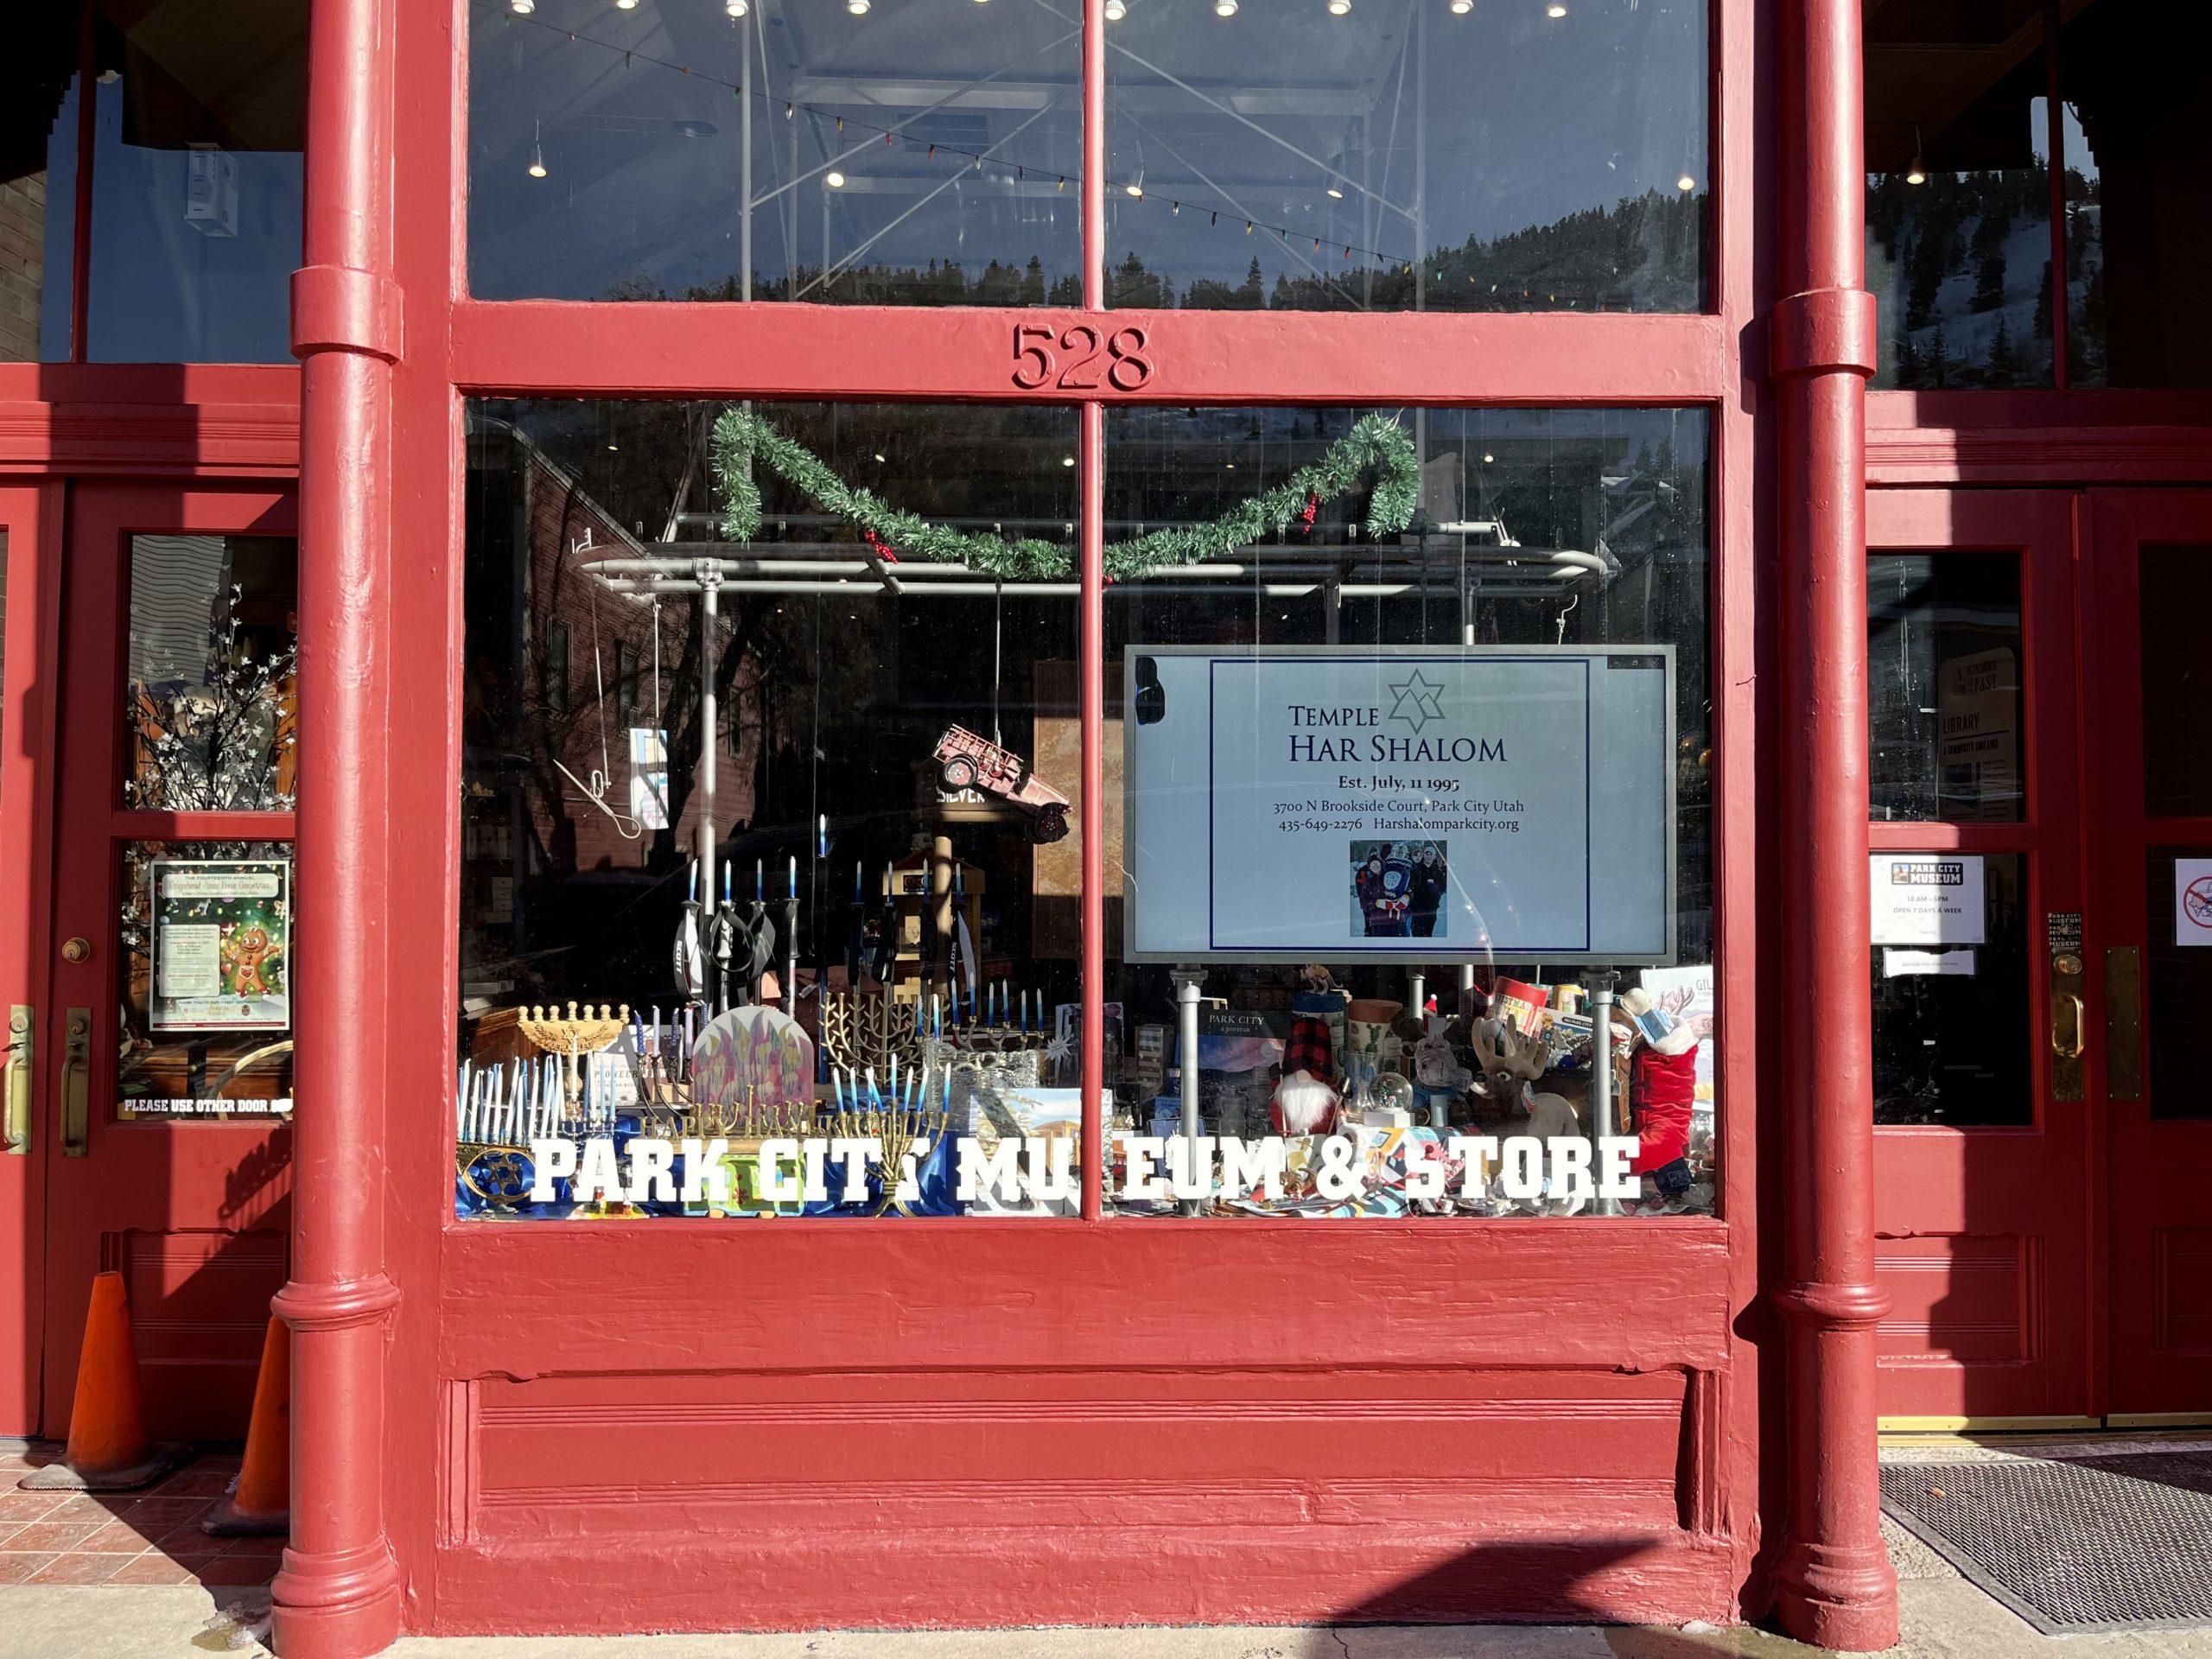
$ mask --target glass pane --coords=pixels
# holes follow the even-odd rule
[[[2201,621],[2212,604],[2212,545],[2144,545],[2139,553],[2142,729],[2144,735],[2144,809],[2151,817],[2212,816],[2212,737],[2193,714],[2212,691],[2212,641],[2208,641]]]
[[[2027,1125],[2034,1121],[2031,1007],[2024,859],[2009,855],[1967,855],[1982,866],[1985,917],[1982,944],[1936,946],[1874,945],[1872,962],[1875,1121],[1878,1124]]]
[[[2025,816],[2019,565],[2012,555],[1872,554],[1868,562],[1870,810],[1875,820],[2021,821]]]
[[[2144,997],[2149,1055],[2150,1114],[2153,1119],[2196,1120],[2212,1118],[2212,1098],[2204,1088],[2202,1058],[2209,1035],[2206,1011],[2212,995],[2212,847],[2150,847],[2145,856],[2149,925]]]
[[[2075,386],[2196,387],[2212,385],[2212,350],[2202,322],[2206,225],[2212,220],[2212,142],[2202,114],[2212,99],[2212,18],[2202,7],[2171,7],[2131,0],[2090,0],[2068,8],[2060,38],[2061,87],[2065,105],[2069,384]]]
[[[1566,1159],[1599,1155],[1588,995],[1621,962],[1667,963],[1622,976],[1649,1024],[1623,1032],[1615,1122],[1630,1211],[1649,1215],[1713,1207],[1713,968],[1706,420],[1694,411],[1122,409],[1107,419],[1107,622],[1109,1005],[1117,1010],[1113,1129],[1123,1147],[1109,1184],[1120,1213],[1377,1217],[1595,1212]],[[1180,1068],[1194,1065],[1198,1133],[1245,1159],[1274,1160],[1277,1192],[1242,1173],[1188,1169]],[[1196,1053],[1186,1061],[1179,1036],[1181,963],[1198,963]],[[1184,1160],[1180,1191],[1148,1188],[1154,1154]]]
[[[73,5],[23,8],[12,21],[8,51],[0,62],[0,361],[64,360],[68,358],[78,128],[76,73],[79,59],[79,31]]]
[[[478,298],[782,300],[880,304],[1072,304],[1080,302],[1080,96],[1077,16],[1052,5],[982,7],[967,0],[762,0],[733,22],[721,5],[620,9],[569,0],[470,7],[469,182],[470,287]]]
[[[293,1104],[289,995],[294,977],[290,845],[283,842],[130,842],[121,847],[123,906],[120,925],[124,1049],[118,1065],[118,1118],[194,1118],[289,1114]]]
[[[1440,0],[1301,1],[1294,7],[1130,0],[1108,8],[1109,287],[1112,304],[1205,308],[1696,311],[1703,303],[1706,262],[1707,24],[1703,0],[1589,0],[1509,6]]]
[[[294,539],[266,537],[144,535],[132,537],[129,649],[123,709],[127,737],[124,804],[133,809],[202,811],[291,810],[296,769],[297,552]]]
[[[289,277],[302,260],[302,173],[306,87],[306,8],[232,0],[99,0],[100,81],[96,94],[88,357],[98,361],[289,362]]]
[[[480,401],[470,407],[458,1084],[462,1213],[559,1215],[624,1205],[564,1176],[543,1205],[512,1188],[530,1140],[554,1140],[579,1160],[632,1140],[728,1139],[730,1193],[698,1192],[639,1201],[646,1213],[877,1213],[900,1139],[931,1141],[902,1213],[1075,1214],[1080,1080],[1069,1058],[1078,1001],[1081,742],[1077,708],[1077,413],[1065,409],[899,405],[607,404]],[[627,1005],[645,1026],[601,1030],[615,1058],[582,1069],[588,1098],[567,1099],[541,1056],[568,1039],[531,1010]],[[861,1195],[774,1200],[768,1189],[797,1173],[763,1140],[828,1156],[832,1139],[876,1140],[857,1178]],[[1014,1157],[1035,1136],[1043,1191],[958,1192],[963,1138],[978,1160]],[[721,577],[707,627],[697,560]],[[696,861],[702,817],[714,849],[702,888]],[[716,694],[708,741],[702,681]]]
[[[2052,385],[2048,92],[2040,0],[1990,0],[1970,6],[1869,5],[1865,22],[1867,286],[1879,299],[1878,388],[2031,387]]]

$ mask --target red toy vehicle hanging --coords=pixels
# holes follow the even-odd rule
[[[933,754],[943,788],[951,791],[976,789],[1021,808],[1027,816],[1031,838],[1039,844],[1057,842],[1067,836],[1069,798],[1036,777],[1020,756],[957,725],[950,728],[939,740]]]

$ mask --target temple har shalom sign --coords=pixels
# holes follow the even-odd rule
[[[1510,961],[1661,965],[1674,961],[1674,662],[1669,648],[1430,647],[1359,652],[1294,647],[1235,651],[1162,645],[1129,650],[1124,728],[1128,887],[1124,957],[1137,962]],[[1366,886],[1410,856],[1443,880],[1444,899],[1414,929]]]

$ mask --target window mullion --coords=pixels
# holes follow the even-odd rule
[[[1103,751],[1103,404],[1092,399],[1081,407],[1079,537],[1080,601],[1078,681],[1083,776],[1080,827],[1082,868],[1080,976],[1083,1214],[1086,1221],[1101,1218],[1106,1149],[1103,1103],[1104,968]]]
[[[1103,0],[1083,0],[1082,124],[1083,301],[1085,309],[1097,310],[1104,308],[1105,211],[1106,201],[1105,21]]]

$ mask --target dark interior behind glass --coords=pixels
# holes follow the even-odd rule
[[[2019,563],[2007,553],[1874,554],[1868,560],[1870,815],[1876,821],[2018,822],[2025,817],[2024,734]]]

